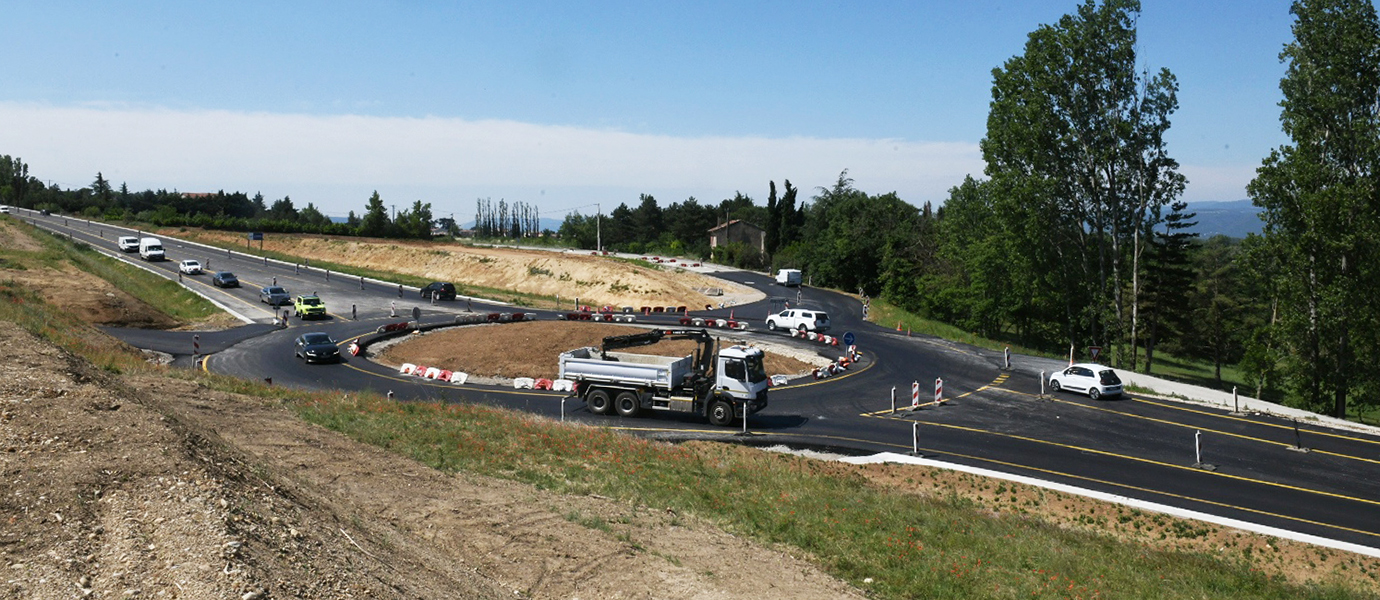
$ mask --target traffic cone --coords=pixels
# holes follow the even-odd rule
[[[901,321],[898,320],[898,322],[896,330],[898,332],[902,331],[902,325]]]

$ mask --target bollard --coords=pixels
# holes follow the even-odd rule
[[[357,308],[355,304],[352,304],[351,307],[352,320],[357,320]]]
[[[403,288],[402,284],[398,284],[397,290],[398,294],[398,298],[403,296]]]
[[[390,300],[390,318],[396,318],[397,314],[396,313],[396,303]]]
[[[1195,433],[1195,458],[1196,456],[1195,466],[1198,466],[1202,464],[1201,453],[1201,431],[1197,430]]]
[[[199,355],[199,334],[193,334],[194,357]]]
[[[180,270],[178,274],[178,279],[179,283],[182,283],[183,281],[183,275]]]
[[[1004,350],[1004,364],[1006,370],[1011,370],[1011,354],[1010,347],[1006,346]]]
[[[329,276],[330,272],[329,269],[326,269],[325,272],[325,281],[329,282]]]
[[[294,270],[295,274],[300,274],[300,265],[296,263],[294,263]]]
[[[273,286],[277,286],[277,279],[275,275],[272,279],[272,284]]]
[[[436,303],[436,298],[438,294],[433,290],[433,291],[430,295],[430,304],[434,306]]]
[[[940,405],[943,401],[943,383],[941,378],[936,378],[935,383],[935,402],[936,406]]]
[[[919,422],[913,422],[912,427],[913,447],[912,456],[920,456],[918,445],[918,440]]]
[[[1296,437],[1296,448],[1302,449],[1301,442],[1301,436],[1299,428],[1297,419],[1294,419],[1294,430]]]
[[[360,275],[359,281],[359,285],[361,290],[365,289],[364,288],[364,277]]]
[[[891,390],[891,412],[894,413],[896,412],[896,386],[893,386]]]
[[[394,397],[394,393],[392,390],[388,390],[387,393],[387,399],[391,401]]]
[[[749,412],[746,403],[744,403],[743,408],[743,425],[742,434],[746,435],[748,432],[748,414]]]
[[[1239,403],[1239,399],[1237,390],[1237,386],[1233,386],[1233,392],[1234,412],[1240,414]]]
[[[231,250],[227,248],[227,259],[231,259],[232,257]]]
[[[565,420],[565,402],[568,397],[562,397],[560,401],[560,421],[563,423]]]
[[[211,269],[211,261],[209,257],[206,261],[205,267],[204,267],[206,271],[210,271]]]
[[[1043,397],[1046,395],[1046,391],[1045,387],[1046,381],[1046,373],[1043,369],[1040,372],[1040,396]]]
[[[915,410],[919,408],[919,386],[918,380],[913,382],[912,387],[912,410]]]
[[[267,256],[263,257],[263,264],[266,268],[267,265]]]

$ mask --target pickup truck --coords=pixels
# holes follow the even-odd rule
[[[822,311],[805,309],[788,309],[779,313],[771,315],[766,319],[766,325],[769,330],[797,330],[821,333],[829,330],[830,324],[828,314]]]

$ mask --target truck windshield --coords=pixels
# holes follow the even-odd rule
[[[766,380],[767,378],[761,356],[749,356],[746,360],[748,381],[752,383],[758,383]]]

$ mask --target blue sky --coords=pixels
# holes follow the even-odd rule
[[[992,69],[1022,51],[1028,32],[1077,8],[1072,1],[979,1],[715,3],[517,2],[499,3],[165,3],[5,2],[0,27],[6,66],[0,93],[0,153],[23,157],[35,175],[71,188],[88,185],[98,171],[135,189],[237,190],[314,203],[331,215],[359,209],[375,189],[390,203],[431,202],[435,212],[469,216],[478,197],[534,203],[557,219],[561,210],[598,203],[606,210],[650,192],[664,205],[693,196],[712,203],[740,191],[764,202],[768,180],[788,179],[810,195],[848,169],[858,188],[875,194],[894,190],[910,203],[942,202],[949,188],[983,169],[977,145],[985,133]],[[1139,22],[1140,64],[1174,71],[1182,88],[1168,143],[1190,181],[1185,197],[1191,201],[1240,199],[1261,158],[1286,140],[1279,128],[1279,51],[1290,39],[1288,1],[1202,2],[1145,0]]]

